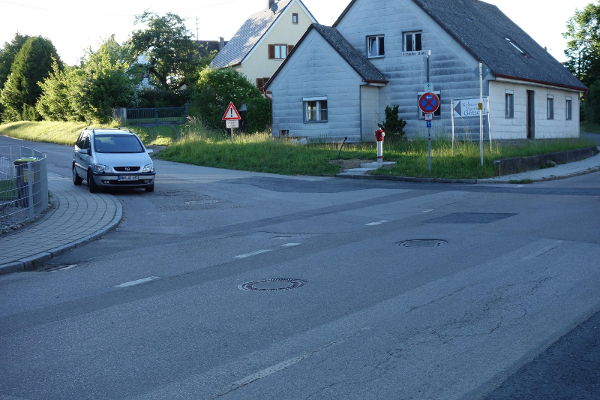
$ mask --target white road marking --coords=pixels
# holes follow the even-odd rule
[[[375,226],[383,224],[389,222],[388,220],[380,220],[382,221],[373,222],[365,224],[367,226]]]
[[[299,246],[302,244],[300,243],[288,243],[281,246],[284,247],[292,247]]]
[[[423,213],[428,213],[434,211],[434,209],[427,209],[429,210],[424,210]]]
[[[362,328],[361,330],[348,337],[342,338],[333,342],[326,344],[319,348],[269,367],[258,372],[250,375],[234,383],[224,392],[219,395],[220,396],[230,393],[253,382],[271,375],[287,368],[297,363],[333,346],[341,344],[370,329],[371,328]]]
[[[146,283],[159,279],[159,278],[155,276],[151,276],[151,277],[141,279],[124,283],[116,286],[114,287],[121,288],[129,287]]]
[[[264,250],[260,250],[249,253],[239,255],[235,256],[235,258],[242,259],[247,258],[258,255],[266,253],[273,251],[274,250],[268,249],[262,249]]]

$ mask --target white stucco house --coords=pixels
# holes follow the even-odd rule
[[[233,37],[220,51],[213,61],[212,66],[216,68],[224,68],[231,67],[237,71],[242,73],[254,84],[259,88],[263,88],[265,84],[280,66],[310,25],[317,22],[301,0],[267,0],[265,9],[251,15]]]
[[[478,0],[352,0],[332,27],[312,24],[266,86],[273,98],[273,135],[306,136],[313,138],[337,140],[347,137],[353,141],[373,141],[377,123],[383,121],[385,106],[399,105],[399,116],[408,122],[406,130],[409,135],[426,134],[425,122],[417,101],[428,80],[441,101],[441,106],[434,116],[433,126],[437,135],[451,135],[451,100],[479,98],[479,61],[484,65],[483,96],[489,98],[490,119],[485,121],[486,138],[489,122],[494,139],[527,139],[579,137],[579,96],[588,89],[562,65],[495,6]],[[479,118],[457,118],[455,122],[459,138],[479,137]]]

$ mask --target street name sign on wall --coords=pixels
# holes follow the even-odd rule
[[[479,98],[474,98],[472,99],[454,100],[454,108],[453,112],[455,118],[479,117]],[[485,101],[483,104],[483,114],[487,113],[487,105]]]

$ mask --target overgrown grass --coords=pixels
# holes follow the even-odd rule
[[[108,124],[97,124],[91,125],[80,122],[58,122],[46,121],[38,122],[22,121],[20,122],[9,123],[0,125],[0,135],[4,135],[15,138],[31,141],[53,143],[67,145],[73,145],[82,130],[89,126],[96,128],[118,128],[119,124],[115,122]],[[170,145],[176,141],[179,135],[179,128],[175,126],[142,127],[132,126],[128,127],[141,138],[145,145]]]
[[[232,143],[228,135],[207,129],[195,119],[181,126],[131,127],[142,139],[146,145],[163,145],[170,146],[156,155],[160,159],[213,167],[292,175],[306,175],[329,176],[337,174],[340,167],[328,162],[337,158],[340,143],[329,143],[325,142],[306,145],[294,145],[281,140],[273,139],[270,134],[236,135]],[[493,161],[497,159],[544,154],[595,145],[592,141],[578,139],[494,142],[490,152],[489,142],[484,143],[484,166],[480,165],[479,142],[455,142],[455,156],[452,156],[452,145],[449,140],[433,138],[432,143],[432,172],[428,172],[427,140],[402,141],[386,140],[384,147],[385,161],[396,161],[396,165],[390,169],[379,169],[375,173],[385,175],[463,179],[494,177]],[[35,141],[41,141],[73,145],[80,131],[87,126],[82,123],[44,122],[18,122],[0,125],[0,134]],[[341,159],[376,159],[376,145],[371,143],[345,145],[341,154]],[[116,127],[119,125],[111,124],[106,127]]]
[[[168,146],[174,143],[179,138],[179,127],[175,125],[161,125],[159,126],[147,127],[129,126],[130,129],[138,135],[145,145],[149,145]]]
[[[337,158],[340,143],[324,143],[301,146],[274,139],[268,134],[246,136],[236,135],[232,143],[227,135],[208,130],[195,120],[182,126],[182,139],[160,153],[157,157],[168,160],[213,167],[294,175],[333,175],[339,172],[339,167],[328,162]],[[428,172],[428,146],[427,139],[411,141],[386,141],[384,148],[385,160],[398,162],[390,169],[379,169],[374,173],[385,175],[464,179],[473,179],[491,177],[496,173],[492,162],[496,159],[537,155],[590,146],[594,146],[593,142],[580,139],[512,142],[503,143],[494,142],[490,152],[489,142],[484,143],[484,163],[481,167],[479,142],[455,142],[455,156],[452,156],[452,144],[450,140],[438,139],[432,141],[432,171]],[[372,143],[345,145],[341,155],[341,159],[371,159],[375,162],[376,146]]]

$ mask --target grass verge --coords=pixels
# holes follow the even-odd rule
[[[246,136],[236,135],[232,143],[226,135],[208,130],[195,121],[182,126],[182,138],[157,156],[161,159],[213,167],[293,175],[315,175],[330,176],[338,173],[340,167],[328,162],[337,158],[340,143],[311,144],[306,146],[294,145],[272,138],[267,134]],[[456,142],[453,157],[451,141],[438,138],[432,142],[432,172],[428,172],[428,140],[402,141],[386,140],[384,148],[385,160],[398,162],[390,169],[378,169],[375,174],[384,175],[462,179],[476,179],[493,177],[495,173],[493,162],[497,159],[538,155],[585,147],[594,146],[594,142],[579,139],[550,140],[527,142],[494,142],[491,151],[488,141],[484,146],[484,162],[482,167],[480,159],[479,142]],[[341,154],[341,159],[371,159],[375,162],[376,148],[374,143],[346,145]]]
[[[318,143],[306,145],[294,145],[284,141],[274,139],[268,134],[236,135],[232,143],[228,135],[208,130],[197,121],[193,120],[181,126],[132,127],[146,145],[164,145],[168,147],[156,155],[160,159],[212,167],[292,175],[332,176],[339,172],[340,167],[328,162],[337,159],[340,143]],[[385,160],[398,162],[390,169],[380,169],[374,172],[381,175],[424,177],[459,179],[476,179],[492,177],[495,173],[493,161],[497,159],[545,154],[595,145],[592,141],[579,139],[500,142],[494,142],[491,151],[488,141],[484,146],[484,165],[480,164],[479,142],[455,142],[455,156],[452,155],[452,143],[448,140],[435,138],[432,142],[432,172],[428,171],[427,140],[403,141],[386,140],[384,147]],[[87,126],[83,123],[51,122],[17,122],[0,125],[0,134],[30,140],[73,145],[80,131]],[[342,159],[370,159],[375,161],[376,147],[374,143],[345,145],[341,154]],[[104,127],[117,127],[112,124]]]
[[[31,141],[53,143],[65,145],[73,145],[82,130],[89,126],[96,128],[115,128],[119,127],[118,123],[89,125],[82,122],[63,122],[45,121],[39,122],[21,121],[0,125],[0,135],[4,135],[15,138]],[[141,138],[145,145],[163,145],[168,146],[175,142],[179,136],[179,128],[176,126],[164,125],[166,126],[144,127],[131,126],[129,128]]]

